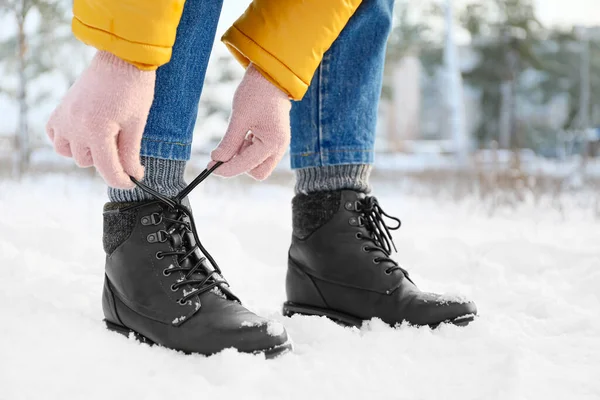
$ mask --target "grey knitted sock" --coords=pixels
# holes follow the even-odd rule
[[[295,192],[298,194],[307,194],[324,191],[332,191],[346,189],[369,193],[371,189],[369,182],[369,177],[372,169],[372,165],[366,164],[346,164],[342,165],[336,165],[298,169],[296,171],[296,181]]]
[[[160,193],[171,197],[177,195],[186,185],[184,178],[184,173],[186,161],[171,160],[142,156],[141,161],[145,168],[145,174],[142,182]],[[137,187],[131,190],[116,189],[108,187],[108,196],[110,201],[122,203],[129,202],[137,202],[150,200],[154,198],[144,192]]]

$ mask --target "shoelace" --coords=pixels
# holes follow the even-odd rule
[[[168,207],[168,212],[174,214],[174,219],[162,215],[162,220],[170,223],[166,230],[160,231],[158,235],[158,241],[165,241],[170,238],[176,251],[157,253],[158,258],[169,256],[178,256],[178,267],[169,268],[162,273],[166,275],[176,272],[185,273],[184,277],[173,284],[172,289],[176,290],[189,284],[193,289],[187,293],[184,289],[184,296],[179,299],[179,304],[184,304],[193,297],[217,288],[234,300],[240,301],[228,288],[228,283],[221,275],[221,270],[214,259],[201,243],[196,230],[194,218],[190,209],[181,203],[184,198],[223,163],[219,162],[209,169],[206,169],[200,174],[176,196],[171,198],[160,193],[132,177],[130,178],[138,188],[156,198],[155,203],[161,203]],[[184,237],[186,233],[192,233],[195,242],[193,246],[189,243],[185,243]],[[130,210],[151,204],[146,202],[139,205],[135,205],[124,208],[120,211]],[[204,275],[201,280],[196,278],[201,271]],[[182,266],[186,260],[190,261],[187,267]],[[203,256],[197,254],[199,250]],[[209,260],[210,266],[205,262]]]
[[[360,235],[359,238],[370,241],[373,246],[364,247],[366,251],[381,251],[386,256],[380,257],[375,257],[374,263],[388,262],[393,265],[385,270],[386,274],[390,274],[394,271],[399,270],[408,278],[409,276],[408,271],[399,266],[395,260],[391,259],[392,249],[397,253],[397,250],[390,231],[397,230],[401,227],[401,220],[388,214],[381,208],[376,197],[372,196],[367,196],[356,203],[356,211],[360,213],[359,220],[359,225],[364,225],[371,235],[367,237]],[[398,223],[394,226],[390,226],[385,223],[384,216]]]

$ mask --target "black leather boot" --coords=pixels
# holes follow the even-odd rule
[[[202,245],[198,237],[192,214],[184,199],[190,191],[211,172],[204,173],[175,198],[164,197],[142,184],[137,185],[156,196],[156,201],[129,204],[111,203],[107,204],[104,215],[105,223],[104,246],[107,254],[103,306],[106,324],[109,329],[127,335],[133,333],[139,340],[160,345],[187,353],[213,354],[227,348],[249,353],[264,353],[268,359],[292,349],[283,325],[260,317],[246,309],[232,292],[214,260]]]
[[[294,233],[290,250],[286,283],[287,301],[282,308],[285,316],[297,314],[325,316],[345,325],[360,326],[363,321],[376,317],[391,325],[406,322],[410,324],[436,326],[441,323],[447,322],[459,325],[465,325],[472,321],[477,312],[475,304],[458,298],[449,298],[420,291],[410,278],[408,272],[390,258],[394,245],[390,232],[400,227],[400,221],[386,214],[379,205],[377,199],[351,190],[319,193],[312,195],[298,195],[293,199]],[[397,222],[396,226],[388,227],[382,217],[387,217]]]

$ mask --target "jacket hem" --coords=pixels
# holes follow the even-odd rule
[[[132,42],[108,32],[102,30],[85,24],[75,16],[72,20],[72,30],[77,39],[102,51],[106,51],[135,66],[141,70],[155,70],[160,66],[169,62],[172,52],[172,48],[142,43]],[[135,57],[131,56],[135,53]]]

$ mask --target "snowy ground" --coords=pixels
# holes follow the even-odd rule
[[[278,314],[284,297],[285,260],[290,233],[290,188],[270,184],[248,185],[236,180],[223,183],[213,177],[191,197],[201,237],[220,263],[235,291],[256,311],[283,322],[296,343],[296,352],[271,361],[229,350],[212,357],[188,356],[159,347],[150,348],[104,330],[100,300],[103,275],[100,211],[105,198],[102,184],[81,178],[54,176],[19,183],[0,181],[0,399],[370,399],[600,399],[600,221],[591,218],[589,211],[569,206],[560,213],[544,206],[497,213],[492,216],[476,202],[444,203],[398,191],[390,184],[379,184],[384,210],[403,219],[403,227],[396,236],[401,264],[409,269],[421,288],[442,292],[462,292],[476,301],[482,316],[466,329],[446,325],[438,329],[401,327],[394,330],[375,320],[358,329],[343,328],[321,318],[284,318]]]

